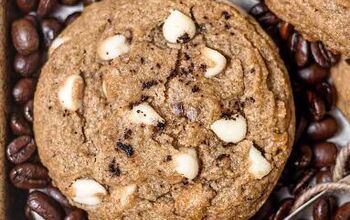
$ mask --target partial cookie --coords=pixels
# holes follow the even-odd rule
[[[326,0],[328,1],[320,0],[266,0],[265,2],[272,11],[280,18],[294,25],[296,29],[302,33],[305,37],[307,39],[311,41],[321,41],[334,52],[341,53],[350,56],[350,0]]]
[[[342,58],[341,62],[331,69],[331,78],[336,88],[337,92],[337,107],[343,112],[346,117],[350,120],[350,88],[349,84],[350,74],[350,59],[348,59]]]
[[[58,37],[50,51],[50,57],[41,74],[34,102],[34,128],[41,161],[47,167],[55,185],[67,196],[71,203],[87,210],[91,219],[247,219],[255,213],[267,198],[278,179],[290,152],[294,133],[294,111],[292,94],[287,73],[276,47],[260,27],[250,18],[228,3],[209,0],[170,0],[164,1],[148,0],[146,5],[143,0],[105,0],[88,7],[84,13]]]

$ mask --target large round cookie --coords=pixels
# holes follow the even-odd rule
[[[304,34],[307,39],[311,41],[321,41],[335,52],[344,54],[350,57],[350,0],[265,0],[265,2],[272,11],[277,14],[277,16],[294,25],[297,30]]]
[[[35,97],[34,124],[37,143],[41,160],[48,169],[54,183],[69,199],[72,203],[88,211],[90,219],[246,219],[253,215],[266,199],[274,186],[289,155],[294,133],[294,113],[292,95],[286,70],[273,43],[253,20],[228,3],[209,0],[149,0],[146,5],[143,0],[107,0],[89,7],[78,20],[68,27],[54,43],[50,51],[50,58],[42,71]]]

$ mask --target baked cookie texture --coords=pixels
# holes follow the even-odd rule
[[[336,66],[331,69],[331,78],[335,87],[336,87],[337,93],[337,102],[336,104],[337,106],[350,121],[350,111],[349,107],[350,103],[350,88],[348,84],[348,81],[350,77],[350,59],[347,59],[343,57],[341,61]]]
[[[35,97],[34,110],[34,129],[40,157],[43,164],[48,167],[53,182],[68,198],[73,204],[87,210],[90,219],[245,219],[253,215],[265,201],[278,179],[290,152],[294,134],[294,105],[287,72],[278,54],[277,48],[255,21],[227,2],[206,0],[150,0],[146,3],[141,0],[106,0],[88,7],[81,17],[68,27],[53,44],[48,62],[42,70]]]
[[[280,18],[294,25],[296,29],[302,33],[305,38],[311,41],[321,41],[330,49],[334,52],[343,54],[350,57],[350,41],[349,37],[350,33],[350,0],[330,0],[326,1],[318,0],[266,0],[265,2],[270,9]]]

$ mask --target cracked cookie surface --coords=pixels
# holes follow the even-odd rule
[[[169,0],[165,1],[149,0],[146,5],[143,0],[106,0],[88,7],[80,17],[62,33],[55,47],[50,50],[50,57],[41,74],[34,101],[34,127],[39,154],[42,162],[48,169],[53,182],[74,204],[87,210],[91,219],[246,219],[253,215],[263,203],[276,183],[290,152],[294,131],[294,118],[293,99],[286,70],[273,43],[254,21],[235,7],[223,1],[199,0]]]

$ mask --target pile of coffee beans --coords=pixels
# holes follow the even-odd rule
[[[339,128],[337,120],[328,113],[334,108],[336,96],[335,88],[328,81],[331,67],[335,65],[339,60],[340,56],[333,53],[325,48],[321,42],[310,42],[303,38],[301,34],[296,31],[292,25],[279,19],[276,15],[271,12],[262,1],[251,8],[250,12],[273,39],[280,50],[281,55],[287,67],[291,79],[296,106],[297,126],[296,137],[293,151],[275,191],[266,203],[261,209],[252,219],[255,220],[281,220],[288,216],[296,198],[312,185],[316,183],[324,183],[332,181],[333,170],[338,152],[338,148],[335,143],[325,141],[335,135]],[[350,203],[346,203],[339,208],[337,198],[330,196],[325,196],[315,203],[313,207],[313,219],[318,220],[331,220],[350,219]],[[280,198],[281,193],[276,193],[282,191],[287,192],[287,198]]]
[[[11,142],[7,145],[6,154],[8,159],[12,165],[9,175],[9,178],[14,186],[22,191],[26,196],[26,202],[23,211],[27,219],[36,219],[40,216],[48,220],[80,220],[87,219],[87,214],[82,210],[71,206],[63,194],[56,188],[52,185],[51,180],[48,175],[48,170],[41,164],[37,154],[37,149],[33,134],[32,124],[33,122],[33,99],[37,81],[40,73],[40,69],[47,58],[47,51],[53,41],[65,27],[74,21],[80,14],[80,12],[75,12],[68,16],[64,21],[52,15],[63,5],[70,6],[82,3],[78,0],[47,0],[17,0],[10,3],[15,4],[13,14],[18,14],[19,16],[13,20],[10,26],[12,47],[15,53],[12,59],[13,67],[13,73],[10,77],[14,84],[11,91],[12,97],[12,106],[9,124],[11,132]],[[84,0],[83,5],[93,4],[96,0]]]

